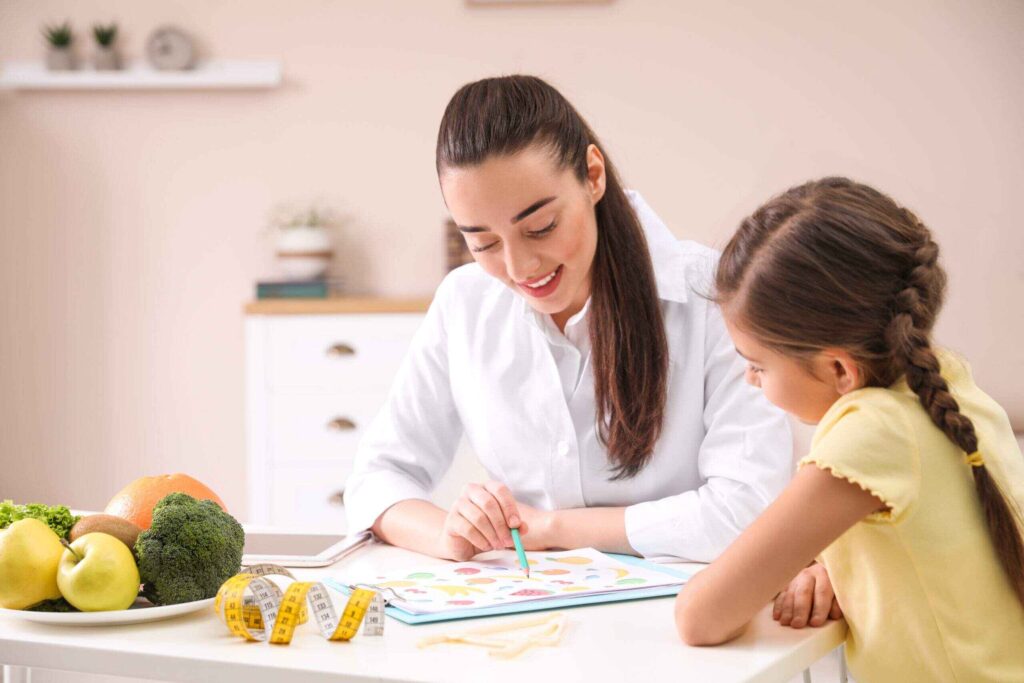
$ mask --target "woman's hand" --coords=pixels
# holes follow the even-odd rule
[[[842,617],[842,612],[837,601],[826,569],[820,564],[816,562],[801,571],[775,599],[772,617],[786,627],[801,628],[808,624],[815,627],[823,625],[829,619],[838,619]]]
[[[529,524],[524,523],[518,505],[505,485],[495,481],[488,481],[482,484],[470,483],[463,488],[462,493],[447,514],[440,538],[440,556],[460,561],[468,560],[478,553],[514,547],[509,528],[518,528],[524,536],[529,534]]]
[[[519,503],[518,508],[522,523],[520,527],[521,539],[524,550],[546,550],[563,547],[556,539],[554,527],[554,522],[557,512],[541,510]]]

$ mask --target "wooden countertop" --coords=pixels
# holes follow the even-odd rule
[[[303,315],[369,313],[423,313],[428,309],[431,299],[401,299],[366,297],[330,297],[326,298],[302,298],[264,299],[252,301],[246,305],[244,310],[246,315]]]

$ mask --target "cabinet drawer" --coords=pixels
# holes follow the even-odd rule
[[[269,508],[270,512],[269,524],[294,529],[343,532],[346,528],[346,518],[340,495],[343,491],[345,482],[352,470],[350,462],[328,466],[306,467],[282,467],[272,468]]]
[[[385,401],[386,390],[373,393],[315,394],[308,395],[274,394],[269,395],[269,428],[270,460],[275,463],[350,460],[354,458],[358,442]]]
[[[273,321],[268,330],[268,355],[267,382],[270,389],[305,388],[350,392],[375,389],[389,386],[424,315],[417,314],[380,314],[348,315],[337,317],[309,316],[288,317]]]

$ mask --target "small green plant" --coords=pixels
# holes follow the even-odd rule
[[[66,48],[70,46],[73,41],[73,33],[69,21],[64,21],[63,23],[46,25],[43,29],[42,32],[47,41],[55,48]]]
[[[96,41],[101,47],[108,47],[112,46],[117,37],[118,29],[116,22],[108,25],[97,24],[93,26],[92,30]]]

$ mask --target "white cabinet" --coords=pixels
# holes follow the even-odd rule
[[[247,415],[249,523],[313,530],[343,530],[346,524],[341,495],[352,468],[359,439],[384,402],[413,335],[423,319],[423,312],[386,312],[294,314],[252,313],[246,317]],[[447,506],[466,480],[481,480],[485,475],[465,446],[456,457],[453,467],[435,492],[434,501]]]
[[[249,315],[246,324],[248,401],[247,407],[249,520],[253,523],[310,529],[344,529],[345,519],[341,498],[346,479],[351,472],[358,442],[383,402],[412,337],[423,318],[423,313],[341,313],[317,315]]]

